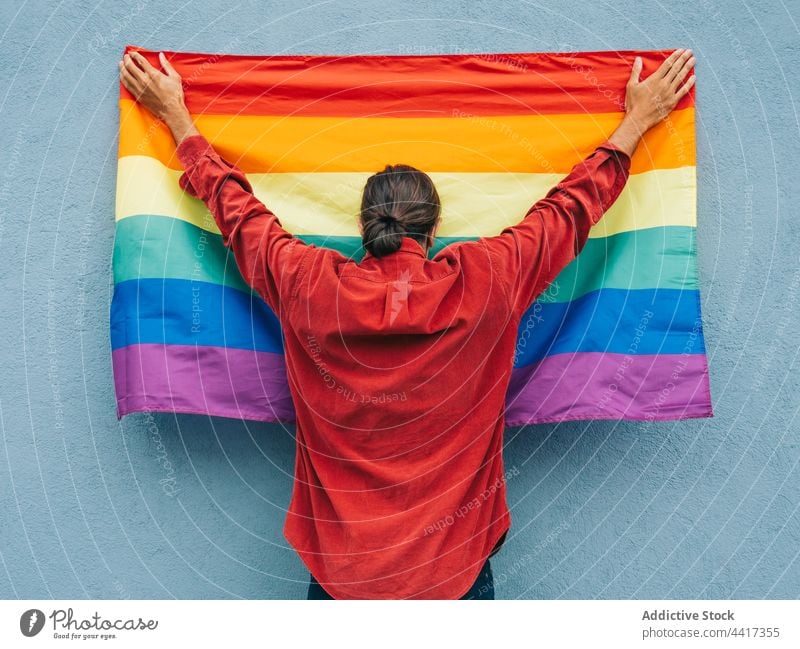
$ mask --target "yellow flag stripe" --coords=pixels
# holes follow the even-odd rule
[[[530,206],[563,178],[563,174],[541,173],[473,173],[431,172],[442,202],[442,222],[437,234],[443,237],[468,237],[491,236],[520,221]],[[276,214],[286,229],[295,234],[324,234],[330,236],[358,236],[357,220],[361,194],[370,172],[344,173],[293,173],[247,174],[256,196]],[[619,198],[590,234],[593,238],[639,229],[672,225],[696,226],[695,167],[681,167],[674,169],[663,169],[632,175]],[[116,219],[143,214],[155,214],[182,219],[210,232],[219,232],[205,205],[181,190],[177,182],[181,172],[169,169],[155,159],[145,156],[125,156],[118,161]]]

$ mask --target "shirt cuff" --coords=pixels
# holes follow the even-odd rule
[[[623,150],[609,140],[606,140],[597,147],[600,148],[605,149],[615,154],[622,167],[625,172],[629,172],[631,164],[631,157]]]
[[[185,169],[189,168],[201,157],[204,155],[214,154],[214,150],[203,135],[199,134],[184,138],[176,148],[176,153],[181,163]]]
[[[198,195],[190,180],[190,173],[193,167],[200,158],[204,156],[211,156],[216,153],[203,135],[193,135],[183,139],[177,147],[176,152],[178,158],[185,170],[179,178],[179,186],[191,195],[197,197]]]

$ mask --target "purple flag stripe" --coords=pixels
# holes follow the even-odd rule
[[[534,423],[550,423],[573,420],[605,419],[669,420],[713,416],[709,390],[706,354],[675,354],[637,355],[585,352],[550,355],[534,365],[513,369],[507,397],[506,424],[512,426]]]
[[[610,419],[667,420],[713,416],[707,378],[707,360],[704,354],[635,355],[582,352],[550,356],[535,365],[513,370],[507,398],[506,424],[510,426],[590,419]],[[118,349],[112,352],[118,402],[118,418],[133,412],[182,412],[269,422],[293,422],[295,415],[289,391],[283,354],[217,347],[141,344]]]
[[[289,390],[283,354],[219,347],[180,345],[139,344],[113,350],[113,363],[116,392],[118,396],[117,411],[118,418],[130,413],[147,411],[180,412],[262,421],[294,421],[295,413]]]

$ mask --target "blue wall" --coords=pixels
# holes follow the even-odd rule
[[[0,324],[0,598],[295,598],[305,596],[307,574],[281,534],[293,466],[293,432],[282,427],[192,416],[139,415],[116,421],[108,333],[117,133],[118,59],[126,42],[152,48],[241,53],[404,53],[693,48],[698,57],[699,243],[703,304],[716,418],[672,423],[573,423],[508,430],[505,460],[521,472],[508,483],[514,530],[494,564],[499,596],[507,598],[794,598],[800,596],[800,480],[798,320],[800,313],[798,134],[799,6],[762,1],[683,0],[668,3],[504,2],[354,2],[197,2],[185,3],[87,1],[0,4]]]

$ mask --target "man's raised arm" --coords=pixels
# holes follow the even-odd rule
[[[156,70],[138,51],[125,55],[120,63],[120,77],[123,84],[137,100],[168,126],[177,145],[176,152],[185,170],[179,180],[182,188],[205,202],[222,233],[223,243],[233,251],[239,269],[246,283],[255,289],[275,312],[279,313],[281,296],[289,293],[296,284],[308,246],[283,229],[278,219],[253,193],[252,187],[242,171],[219,155],[197,129],[185,105],[181,78],[163,54],[158,55],[166,73]]]
[[[586,243],[591,228],[615,202],[627,181],[632,157],[644,133],[666,117],[694,84],[694,75],[684,82],[694,63],[691,50],[678,50],[672,53],[654,73],[641,82],[642,61],[636,57],[626,89],[626,114],[615,132],[584,160],[574,166],[570,173],[530,208],[521,223],[506,228],[497,236],[485,238],[479,241],[488,248],[497,276],[505,283],[513,311],[521,314],[577,255]]]

